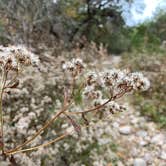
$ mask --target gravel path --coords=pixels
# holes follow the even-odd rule
[[[135,111],[131,106],[129,106],[127,111],[121,114],[120,113],[118,118],[117,116],[112,124],[114,132],[115,133],[114,138],[119,147],[120,147],[119,152],[120,157],[124,160],[123,164],[122,164],[118,166],[125,165],[144,166],[148,165],[157,166],[166,166],[166,132],[158,129],[155,123],[149,121],[145,118],[141,116],[140,117],[140,113]]]

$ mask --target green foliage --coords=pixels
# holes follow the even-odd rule
[[[152,100],[148,100],[147,97],[146,97],[141,94],[136,94],[135,97],[134,105],[135,104],[140,107],[137,107],[142,110],[140,110],[142,115],[147,116],[155,122],[159,124],[159,127],[161,127],[165,128],[166,126],[166,115],[165,113],[166,109],[164,108],[165,106],[163,102],[159,103],[154,102],[154,100],[158,100],[157,98],[153,99],[153,102]],[[141,106],[140,104],[141,102]]]
[[[162,43],[166,40],[165,35],[166,37],[166,28],[165,30],[166,24],[165,26],[166,18],[166,14],[162,14],[164,15],[159,15],[155,20],[150,22],[146,22],[136,27],[124,27],[124,25],[123,21],[119,21],[119,25],[115,22],[107,22],[102,24],[103,27],[101,28],[96,25],[93,24],[93,25],[87,37],[91,40],[95,41],[97,43],[103,43],[107,46],[109,51],[117,54],[121,53],[125,51],[132,51],[136,50],[140,52],[145,51],[147,51],[151,53],[156,52],[163,52],[163,50],[161,47]]]
[[[80,105],[82,102],[82,94],[81,90],[77,89],[76,88],[74,95],[74,99],[76,104]]]
[[[0,18],[0,44],[7,44],[9,42],[6,36],[5,35],[5,27],[2,20]]]
[[[84,7],[85,5],[82,0],[62,0],[58,2],[58,4],[61,9],[62,14],[63,14],[68,18],[78,19],[78,22],[80,18],[81,20],[82,13],[79,12],[79,9]]]
[[[162,43],[166,38],[165,39],[166,33],[166,28],[165,30],[166,24],[165,25],[166,19],[166,14],[159,14],[154,20],[147,22],[144,23],[136,27],[128,28],[126,26],[127,31],[125,31],[125,37],[130,40],[129,50],[136,50],[140,52],[142,52],[142,50],[145,50],[151,53],[156,52],[161,52],[163,51],[161,47]]]

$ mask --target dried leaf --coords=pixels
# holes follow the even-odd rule
[[[89,125],[89,122],[84,113],[83,112],[82,117],[84,121],[87,126]]]
[[[81,129],[80,125],[71,117],[69,115],[65,114],[66,116],[67,117],[74,128],[78,135],[80,135]]]
[[[6,87],[8,88],[16,88],[19,84],[19,80],[17,80],[12,84],[10,86],[10,84]]]

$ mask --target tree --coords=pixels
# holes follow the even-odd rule
[[[31,34],[36,26],[37,25],[50,19],[50,10],[52,3],[52,1],[50,0],[34,0],[36,1],[30,0],[0,0],[0,11],[2,18],[6,18],[7,22],[7,27],[13,27],[11,28],[17,31],[12,33],[9,29],[11,37],[12,36],[14,36],[15,37],[10,39],[14,42],[17,41],[21,39],[23,40],[23,42],[27,43],[29,39]]]

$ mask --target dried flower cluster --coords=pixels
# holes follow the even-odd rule
[[[143,91],[147,90],[150,86],[150,84],[149,80],[140,73],[136,72],[132,73],[128,70],[123,70],[115,69],[100,71],[90,71],[86,72],[85,70],[83,71],[85,65],[82,60],[78,59],[74,59],[70,62],[67,62],[63,64],[62,68],[65,69],[65,72],[74,71],[74,73],[77,73],[77,77],[80,78],[79,80],[83,78],[83,83],[84,81],[82,88],[82,98],[83,98],[85,102],[89,102],[91,105],[96,107],[105,104],[104,105],[103,109],[108,110],[112,113],[119,112],[123,111],[125,108],[124,106],[120,106],[115,100],[121,97],[126,93],[139,90]],[[77,63],[73,62],[79,62],[78,64],[82,67],[81,73],[78,67],[77,69]],[[69,77],[73,77],[73,75],[68,75]],[[106,101],[110,100],[108,103]]]
[[[67,71],[72,75],[70,76],[75,77],[79,75],[82,71],[85,66],[85,65],[82,60],[83,59],[76,58],[78,59],[72,59],[71,61],[67,62],[63,62],[62,67],[62,68],[66,73]]]
[[[1,68],[5,68],[7,70],[12,70],[16,71],[21,69],[20,68],[23,66],[36,65],[40,62],[39,61],[38,57],[28,50],[23,46],[12,46],[8,47],[0,46],[0,62]]]

